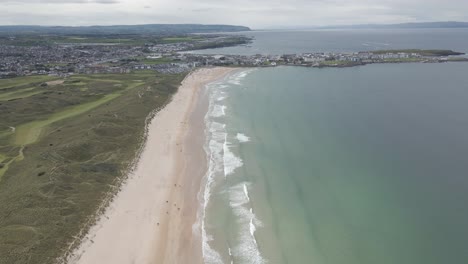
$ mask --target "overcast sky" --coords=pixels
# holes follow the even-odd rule
[[[100,25],[123,24],[174,23],[232,24],[248,26],[255,29],[288,27],[376,23],[387,23],[441,21],[468,21],[468,0],[79,0],[0,0],[0,24],[5,25],[31,24],[48,25]]]

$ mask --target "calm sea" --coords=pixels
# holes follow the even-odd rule
[[[241,46],[215,49],[203,50],[196,52],[203,54],[240,54],[244,55],[261,54],[292,54],[314,52],[353,52],[388,49],[409,49],[413,48],[426,49],[449,49],[462,52],[468,52],[468,29],[382,29],[378,30],[370,29],[361,29],[357,30],[322,30],[300,31],[258,31],[234,33],[254,37],[253,43],[246,46]]]
[[[205,263],[290,263],[335,264],[449,264],[468,263],[468,115],[468,63],[425,64],[424,63],[372,65],[344,69],[285,67],[242,70],[217,83],[209,84],[210,108],[206,117],[207,133],[206,149],[210,164],[206,188],[202,194],[206,201],[201,209]]]

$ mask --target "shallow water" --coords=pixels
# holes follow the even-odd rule
[[[465,175],[468,170],[468,86],[468,63],[451,64],[412,64],[378,65],[341,69],[322,69],[287,67],[249,70],[234,74],[223,81],[210,86],[211,105],[206,119],[208,132],[207,151],[211,160],[209,185],[205,192],[205,198],[209,192],[204,224],[205,234],[205,256],[208,263],[260,263],[395,264],[419,264],[464,263],[468,258],[468,251],[464,249],[468,241],[468,180]]]

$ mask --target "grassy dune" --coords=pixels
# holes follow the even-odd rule
[[[42,90],[43,92],[9,101],[0,101],[0,200],[0,263],[53,263],[80,234],[80,230],[92,223],[93,215],[99,208],[102,202],[118,189],[119,183],[124,177],[143,141],[146,119],[152,111],[164,105],[176,90],[184,75],[161,75],[150,72],[143,72],[123,75],[98,75],[76,76],[66,79],[63,84],[50,87],[40,87],[39,84],[45,80],[32,77],[29,83],[26,77],[16,81],[10,80],[0,80],[0,87],[9,87],[0,92],[0,97],[6,93],[31,87]]]

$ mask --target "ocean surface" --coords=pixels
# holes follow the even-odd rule
[[[371,65],[344,69],[287,67],[240,70],[223,80],[208,86],[210,105],[206,118],[207,139],[205,149],[209,158],[209,170],[206,176],[206,188],[200,193],[205,263],[250,263],[373,264],[451,264],[468,263],[468,85],[468,63],[424,64],[418,63]],[[445,46],[445,39],[432,39],[423,45],[404,45],[413,48],[448,48],[456,50],[468,49],[466,36],[462,41]],[[396,39],[369,39],[359,42],[406,43]],[[296,51],[295,47],[281,48],[272,44],[270,52]],[[335,50],[361,48],[356,40]]]
[[[239,54],[243,55],[264,54],[280,55],[285,54],[293,54],[313,52],[353,52],[392,49],[409,49],[413,48],[426,49],[450,49],[456,51],[468,53],[468,29],[365,29],[351,30],[321,30],[299,31],[257,31],[237,33],[232,33],[254,37],[253,43],[246,46],[240,46],[214,49],[202,50],[195,52],[202,54]]]

